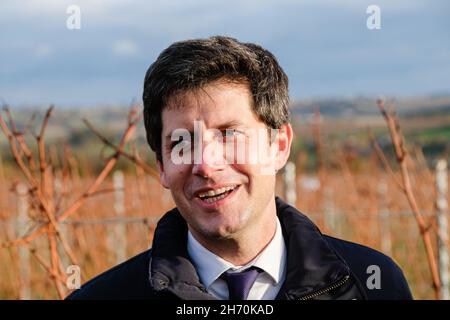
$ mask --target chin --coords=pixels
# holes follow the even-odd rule
[[[240,230],[239,226],[220,225],[214,226],[208,225],[210,226],[204,226],[200,228],[202,235],[206,236],[209,238],[221,240],[233,238],[233,234],[234,235]]]

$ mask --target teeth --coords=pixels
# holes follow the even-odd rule
[[[218,198],[222,197],[222,198],[226,196],[222,194],[228,191],[233,190],[237,186],[229,186],[227,187],[226,187],[214,190],[209,190],[206,192],[199,193],[199,195],[197,195],[201,198],[208,197],[213,197],[217,195],[221,195],[218,197],[213,198],[215,199],[206,199],[208,200],[212,200],[217,201]]]
[[[226,197],[226,195],[224,194],[221,195],[216,197],[211,198],[207,198],[205,201],[208,203],[212,203],[216,201],[220,200]]]

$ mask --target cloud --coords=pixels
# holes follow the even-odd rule
[[[344,1],[322,0],[279,0],[218,1],[198,0],[155,0],[148,2],[133,0],[30,0],[25,1],[1,0],[0,26],[5,32],[0,33],[0,92],[7,92],[8,101],[22,102],[28,93],[30,101],[50,102],[57,98],[66,103],[97,102],[101,98],[110,103],[135,96],[136,88],[141,89],[143,73],[162,50],[174,41],[220,34],[228,35],[241,40],[260,44],[274,53],[290,78],[290,91],[293,97],[379,92],[388,89],[393,92],[410,93],[439,90],[449,81],[447,56],[450,51],[448,39],[450,25],[445,13],[449,11],[449,0],[436,0],[427,5],[426,0],[399,0],[394,2],[387,0],[352,0]],[[381,9],[382,30],[372,32],[366,28],[366,9],[368,4],[378,4]],[[67,8],[72,3],[81,8],[81,30],[66,29]],[[111,94],[113,83],[118,90]],[[418,75],[426,73],[426,79]]]
[[[82,11],[84,10],[89,13],[95,15],[106,13],[106,11],[114,7],[132,4],[135,0],[97,0],[93,1],[89,0],[61,0],[57,1],[51,0],[27,0],[24,6],[24,1],[8,0],[2,0],[2,11],[5,13],[13,13],[17,15],[33,16],[38,15],[50,16],[59,15],[66,15],[66,8],[71,5],[76,5],[80,7]]]
[[[45,58],[52,55],[54,50],[53,49],[52,47],[47,44],[40,44],[36,46],[34,50],[35,56],[39,58]]]
[[[129,39],[124,39],[116,41],[113,45],[113,52],[115,55],[122,56],[135,56],[139,51],[137,44],[133,41]]]

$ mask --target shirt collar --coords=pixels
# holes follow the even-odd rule
[[[278,284],[282,277],[285,268],[286,262],[286,248],[284,240],[280,223],[277,216],[277,222],[275,235],[271,241],[266,247],[249,265],[258,267],[266,272],[273,280],[274,284]]]
[[[245,269],[251,266],[255,266],[261,269],[269,275],[276,285],[281,280],[286,262],[286,249],[279,220],[276,217],[276,228],[275,235],[263,251],[254,259],[245,266],[236,266],[213,253],[200,244],[193,236],[189,230],[188,235],[187,247],[189,255],[196,269],[200,279],[203,284],[207,288],[226,271],[231,268],[236,270]]]

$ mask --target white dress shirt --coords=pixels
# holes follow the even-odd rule
[[[250,262],[243,266],[236,266],[213,253],[200,244],[193,236],[189,230],[188,235],[187,249],[201,281],[210,294],[214,295],[216,298],[224,300],[228,299],[228,288],[226,282],[220,278],[221,274],[230,269],[234,271],[244,270],[251,266],[255,266],[263,270],[258,276],[251,289],[248,296],[247,300],[273,300],[277,295],[285,279],[286,270],[286,249],[280,223],[277,217],[276,231],[274,236],[270,242],[262,252]]]

